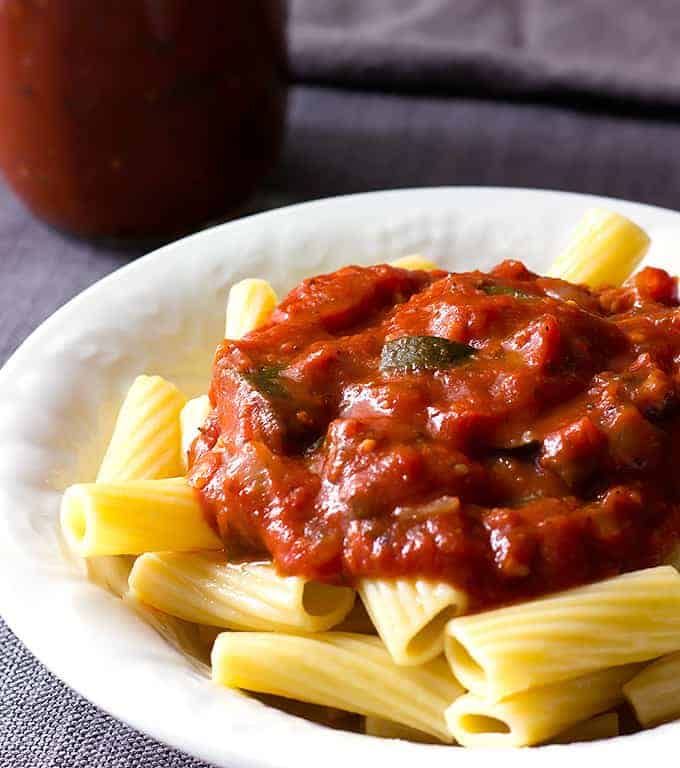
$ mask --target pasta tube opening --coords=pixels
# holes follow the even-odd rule
[[[422,627],[407,644],[406,649],[407,655],[418,658],[428,653],[428,649],[433,648],[440,640],[444,634],[444,630],[449,621],[459,615],[458,607],[452,606],[443,609]]]
[[[407,666],[422,664],[441,654],[444,649],[444,633],[448,622],[465,611],[468,603],[467,594],[445,582],[425,579],[400,579],[379,578],[361,580],[358,586],[359,593],[368,613],[385,645],[396,664]]]
[[[61,520],[65,538],[76,554],[83,557],[103,555],[140,554],[146,552],[173,550],[182,551],[223,549],[222,541],[206,520],[201,506],[194,490],[188,486],[183,477],[164,480],[144,480],[119,483],[93,483],[77,484],[68,488],[62,499]]]
[[[350,599],[351,592],[347,591],[341,591],[343,588],[315,581],[309,581],[304,584],[302,592],[302,607],[305,613],[313,617],[322,617],[329,614],[329,609],[333,609],[339,602],[350,607],[354,600],[353,595]]]
[[[445,654],[450,666],[457,678],[467,690],[482,691],[487,690],[488,682],[487,675],[483,666],[478,662],[467,648],[453,636],[449,635],[445,641]]]
[[[72,486],[65,492],[62,503],[60,516],[62,530],[68,545],[74,553],[81,555],[88,550],[92,533],[93,521],[90,501],[85,493],[80,492],[79,486]]]
[[[472,734],[492,734],[509,735],[511,732],[511,728],[506,722],[499,718],[479,713],[469,713],[460,717],[460,727],[468,732]]]
[[[266,322],[270,317],[278,302],[278,298],[271,285],[265,280],[253,278],[247,278],[233,285],[229,294],[226,312],[225,337],[229,339],[238,339]]]
[[[623,700],[623,685],[635,675],[640,665],[625,665],[564,682],[527,690],[500,702],[493,702],[472,693],[465,694],[451,704],[445,713],[448,729],[461,746],[514,747],[530,746],[546,742],[576,724],[615,707]]]
[[[454,701],[446,711],[446,721],[451,733],[458,743],[465,747],[526,747],[545,742],[562,733],[572,726],[602,712],[612,709],[623,701],[623,685],[639,670],[639,665],[633,664],[605,670],[564,682],[530,689],[499,702],[493,702],[472,693],[467,693]]]

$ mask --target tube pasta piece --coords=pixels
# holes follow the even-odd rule
[[[466,594],[446,583],[421,579],[362,579],[359,583],[358,590],[367,612],[396,664],[403,665],[416,665],[428,661],[441,653],[444,648],[444,628],[449,620],[465,611],[468,601]]]
[[[73,485],[66,490],[61,503],[61,527],[67,541],[73,551],[83,557],[120,554],[139,554],[151,551],[175,550],[222,549],[223,543],[204,518],[203,511],[193,489],[188,486],[183,477],[164,480],[148,480],[120,483],[94,483]]]
[[[680,718],[680,651],[657,660],[645,668],[624,687],[624,694],[631,705],[640,724],[644,727],[651,727]]]
[[[138,616],[151,627],[167,642],[190,659],[194,666],[203,674],[209,674],[210,654],[214,637],[202,631],[202,627],[166,614],[151,607],[140,603],[135,597],[128,592],[123,597],[123,602]]]
[[[132,480],[155,479],[173,477],[183,473],[180,455],[180,433],[179,414],[186,401],[184,395],[172,384],[160,377],[143,375],[136,378],[129,390],[119,412],[112,437],[97,475],[97,482],[122,482]]]
[[[89,579],[103,587],[119,597],[123,597],[128,591],[128,578],[135,558],[127,555],[119,556],[105,556],[86,558],[85,562]]]
[[[469,693],[457,699],[446,711],[446,720],[451,733],[459,744],[470,747],[479,746],[497,747],[514,746],[529,746],[543,742],[560,733],[576,723],[615,706],[623,699],[622,687],[635,673],[640,665],[627,665],[601,671],[575,679],[548,686],[528,690],[500,702],[495,703]]]
[[[186,398],[174,385],[158,376],[141,375],[136,378],[129,390],[119,412],[113,434],[97,476],[97,482],[121,482],[134,480],[159,479],[175,476],[183,472],[179,449],[180,434],[179,425],[179,415]],[[133,561],[131,557],[101,556],[86,559],[86,566],[89,578],[121,598],[127,590],[128,578]]]
[[[435,262],[434,262],[425,258],[418,254],[413,254],[402,257],[390,262],[390,266],[410,270],[415,270],[432,271],[440,268]]]
[[[368,735],[380,738],[393,739],[399,739],[413,742],[426,743],[432,743],[436,741],[430,735],[401,724],[388,720],[374,716],[366,716],[364,724],[364,733]]]
[[[361,600],[356,600],[351,611],[348,614],[339,624],[335,626],[334,630],[349,633],[373,635],[377,635],[376,629],[365,608]]]
[[[243,280],[232,286],[229,294],[226,313],[225,337],[229,339],[238,339],[267,321],[278,302],[277,296],[270,284],[265,280],[252,278]]]
[[[584,283],[592,287],[598,287],[604,285],[620,286],[638,265],[649,248],[650,240],[645,231],[624,216],[610,211],[599,209],[591,209],[586,213],[573,232],[566,248],[555,261],[548,272],[550,276],[577,283]]]
[[[213,681],[222,685],[262,693],[268,693],[365,715],[381,717],[432,735],[444,742],[452,742],[444,718],[444,709],[463,692],[442,658],[417,667],[399,667],[394,664],[379,638],[362,635],[329,632],[308,636],[283,635],[268,633],[225,632],[216,639],[212,654]]]
[[[206,394],[192,399],[187,402],[182,409],[179,416],[181,437],[180,441],[181,447],[181,458],[183,471],[188,470],[188,452],[194,440],[198,435],[200,429],[205,422],[210,412],[211,408],[209,397]]]
[[[615,712],[607,712],[605,713],[576,724],[552,739],[550,743],[561,744],[566,744],[579,742],[596,741],[604,739],[613,738],[619,735],[619,715]]]
[[[445,650],[454,675],[469,691],[492,701],[498,701],[528,689],[578,677],[597,670],[650,659],[680,649],[680,573],[670,566],[661,566],[626,574],[541,599],[451,620],[446,629]]]
[[[289,632],[316,632],[326,630],[340,622],[351,610],[356,595],[351,588],[328,585],[298,577],[281,577],[270,563],[231,564],[222,553],[187,553],[165,552],[143,554],[136,561],[129,578],[130,592],[144,603],[188,621],[234,629]]]
[[[210,652],[217,637],[222,633],[223,629],[222,627],[218,627],[201,624],[197,624],[198,635],[200,639],[202,646],[206,648]]]

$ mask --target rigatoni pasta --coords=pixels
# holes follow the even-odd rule
[[[118,414],[114,430],[97,475],[97,482],[120,482],[137,480],[170,478],[181,474],[186,467],[177,450],[177,439],[179,427],[178,415],[184,410],[185,397],[173,384],[158,376],[141,375],[137,377],[128,391]],[[132,557],[104,555],[85,559],[89,578],[120,597],[127,591],[127,581],[133,561]]]
[[[61,528],[74,553],[84,557],[100,555],[137,554],[152,551],[172,550],[185,551],[201,549],[218,550],[223,548],[222,541],[205,519],[203,511],[193,489],[188,486],[183,477],[164,480],[147,480],[122,483],[94,483],[73,485],[65,492],[61,507]]]
[[[650,727],[680,718],[680,651],[656,660],[650,664],[624,686],[624,693],[641,725],[645,727]]]
[[[575,678],[591,672],[649,659],[680,649],[680,573],[670,566],[661,566],[627,574],[545,598],[451,620],[447,626],[446,654],[454,674],[468,690],[490,701],[500,701],[525,690]]]
[[[129,390],[119,412],[113,434],[97,476],[97,482],[122,482],[130,480],[160,479],[179,476],[183,471],[179,448],[180,426],[179,415],[187,399],[174,385],[160,377],[143,375],[136,378]]]
[[[453,741],[444,719],[444,709],[463,692],[442,658],[416,667],[400,667],[394,664],[378,638],[344,633],[322,633],[311,636],[275,635],[268,633],[223,633],[216,640],[212,653],[213,680],[223,685],[305,701],[370,716],[385,718],[429,734],[445,742]]]
[[[277,296],[270,284],[266,280],[248,278],[236,283],[230,290],[226,313],[225,337],[229,339],[237,339],[266,322],[276,306],[277,302]]]
[[[128,579],[135,557],[126,555],[102,555],[104,556],[87,557],[84,562],[88,577],[92,582],[96,583],[111,592],[118,597],[122,597],[128,592]]]
[[[436,263],[418,254],[412,254],[410,255],[404,256],[390,262],[391,266],[403,269],[414,270],[420,270],[431,271],[439,268]]]
[[[587,212],[571,235],[570,242],[553,264],[548,273],[552,276],[576,283],[584,283],[594,287],[605,285],[621,285],[642,260],[650,245],[650,240],[646,232],[624,216],[614,212],[596,208]]]
[[[393,739],[399,739],[407,741],[422,743],[435,743],[439,741],[428,734],[409,727],[399,723],[376,716],[370,715],[365,717],[364,722],[364,734],[378,738]]]
[[[468,692],[457,700],[446,710],[446,717],[449,728],[457,742],[464,746],[531,746],[548,740],[576,723],[613,707],[623,700],[623,686],[635,673],[638,667],[634,665],[607,669],[582,677],[548,686],[532,688],[497,703]]]
[[[234,629],[280,632],[316,632],[329,629],[342,621],[350,611],[354,602],[354,592],[351,588],[334,586],[297,577],[280,577],[270,563],[229,563],[223,553],[199,553],[163,552],[145,554],[137,558],[129,578],[130,590],[140,601],[170,614],[192,622]]]
[[[211,408],[209,398],[206,394],[190,400],[185,404],[180,413],[180,446],[183,471],[185,472],[188,467],[188,453],[191,446],[210,413]]]
[[[417,665],[428,661],[444,651],[444,629],[449,619],[465,612],[468,600],[466,593],[446,583],[420,579],[362,579],[358,585],[358,592],[373,623],[395,663],[402,665]]]
[[[560,744],[566,744],[593,741],[612,738],[618,736],[620,732],[619,723],[619,714],[615,711],[611,711],[591,718],[575,725],[562,732],[555,737],[551,739],[551,743]]]

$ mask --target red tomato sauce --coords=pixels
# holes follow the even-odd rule
[[[597,291],[533,274],[517,261],[506,261],[487,274],[408,271],[387,266],[351,267],[304,281],[285,298],[266,325],[237,341],[224,340],[216,354],[211,390],[213,411],[190,452],[190,479],[226,543],[233,552],[271,555],[281,572],[348,584],[362,577],[430,576],[469,590],[475,608],[501,604],[662,562],[673,551],[680,529],[680,377],[680,321],[676,280],[661,270],[645,269],[622,288]]]

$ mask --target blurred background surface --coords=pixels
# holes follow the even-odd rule
[[[673,0],[570,0],[345,0],[292,0],[290,7],[288,127],[278,165],[240,211],[255,211],[318,197],[387,188],[439,185],[498,185],[543,187],[609,195],[672,207],[680,206],[680,6]],[[198,767],[200,763],[161,746],[103,714],[52,677],[0,622],[0,766],[92,768],[156,766]],[[124,250],[64,236],[32,216],[6,185],[0,182],[0,364],[43,319],[88,285],[149,248],[132,246]]]

